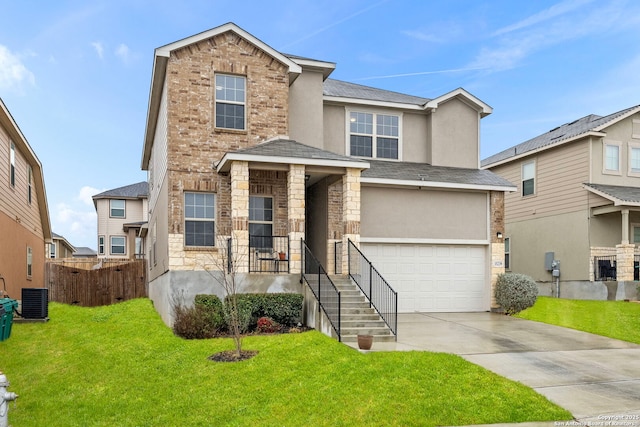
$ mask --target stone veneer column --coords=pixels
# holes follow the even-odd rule
[[[342,252],[342,271],[344,275],[348,270],[348,240],[353,241],[356,246],[360,247],[360,226],[361,188],[360,184],[361,170],[359,169],[347,168],[346,173],[343,177],[343,224],[344,226]]]
[[[616,277],[617,281],[634,281],[634,252],[635,244],[621,244],[616,246]]]
[[[249,171],[248,162],[238,161],[234,161],[231,165],[230,175],[231,185],[231,217],[232,231],[231,236],[233,240],[233,258],[236,267],[235,271],[239,273],[244,273],[248,272],[249,255],[249,232],[248,228],[249,208]]]
[[[494,309],[499,307],[495,299],[495,289],[498,275],[505,273],[505,267],[504,263],[505,251],[504,239],[505,235],[504,222],[504,192],[492,191],[490,194],[490,237],[491,264],[490,268],[491,276],[491,308]],[[504,237],[500,240],[497,236],[499,231]]]
[[[290,243],[289,266],[291,274],[300,274],[302,267],[301,240],[305,238],[305,166],[292,164],[289,168],[287,179],[288,232]]]

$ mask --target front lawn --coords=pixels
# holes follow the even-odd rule
[[[517,316],[525,319],[538,321],[579,330],[608,337],[640,344],[640,304],[632,302],[613,301],[572,300],[547,297],[538,297],[534,306],[521,312]]]
[[[14,323],[11,337],[0,344],[0,367],[11,383],[9,390],[21,395],[17,401],[10,404],[9,421],[14,427],[43,426],[232,426],[371,425],[424,426],[498,423],[571,419],[571,414],[521,384],[507,380],[454,355],[424,352],[360,353],[315,331],[297,334],[246,337],[243,348],[260,351],[256,357],[243,362],[217,363],[207,359],[212,353],[233,348],[232,339],[186,340],[177,337],[164,325],[148,300],[138,299],[106,307],[86,308],[50,303],[48,323]]]

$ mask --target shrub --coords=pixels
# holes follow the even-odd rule
[[[173,308],[174,310],[174,321],[173,328],[174,334],[186,339],[202,339],[215,337],[218,330],[213,325],[210,320],[210,316],[208,312],[200,306],[187,307],[182,304],[175,304]]]
[[[248,331],[250,326],[255,325],[257,318],[252,320],[253,306],[253,301],[248,296],[252,294],[237,294],[235,295],[238,312],[238,325],[241,333],[244,333]],[[224,312],[226,323],[230,329],[231,327],[230,299],[234,296],[229,295],[225,297],[224,306]]]
[[[513,273],[506,273],[498,276],[496,286],[495,294],[496,302],[504,309],[505,313],[512,315],[532,306],[535,304],[538,292],[537,286],[534,280],[530,277],[526,275]]]
[[[295,325],[301,321],[303,302],[303,296],[299,294],[285,293],[270,293],[266,294],[239,294],[237,295],[240,314],[241,324],[241,330],[246,331],[256,326],[258,319],[262,317],[268,317],[274,320],[278,324],[289,326]],[[225,307],[227,306],[229,297],[225,297]]]
[[[224,309],[222,301],[215,295],[210,295],[200,294],[195,296],[195,306],[202,308],[207,313],[209,320],[214,327],[219,330],[227,329],[227,325],[225,319]]]
[[[272,319],[268,317],[262,317],[257,320],[256,331],[264,333],[271,333],[275,332],[279,330],[279,325]]]

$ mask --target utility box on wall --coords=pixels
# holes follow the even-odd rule
[[[554,267],[553,265],[555,257],[555,253],[553,252],[546,252],[545,255],[545,259],[544,264],[546,272],[547,271],[552,271]]]

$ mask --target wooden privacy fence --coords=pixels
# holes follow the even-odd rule
[[[127,300],[147,296],[146,260],[119,261],[56,260],[47,260],[45,270],[45,285],[48,289],[49,301],[52,301],[83,306],[95,306],[108,305]]]

